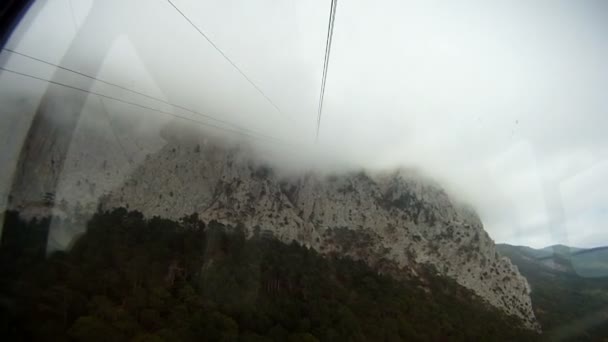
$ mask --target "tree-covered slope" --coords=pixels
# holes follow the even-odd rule
[[[12,239],[3,239],[1,260],[2,274],[2,335],[7,340],[144,341],[301,341],[498,340],[520,341],[537,338],[530,330],[522,329],[517,320],[484,303],[469,290],[429,269],[420,269],[418,278],[397,279],[379,274],[363,263],[332,255],[323,256],[296,243],[284,244],[261,232],[247,240],[241,227],[226,227],[215,222],[205,224],[192,215],[177,222],[160,218],[144,219],[140,213],[118,209],[110,212],[95,215],[89,223],[87,233],[80,237],[68,252],[56,252],[45,260],[41,244],[44,239],[23,239],[31,230],[44,233],[39,222],[23,223],[15,213],[8,213],[4,230]]]

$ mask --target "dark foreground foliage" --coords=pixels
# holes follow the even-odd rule
[[[45,259],[40,243],[46,236],[41,222],[23,223],[15,213],[7,213],[4,236],[12,236],[3,242],[0,266],[2,271],[1,332],[3,340],[144,341],[357,341],[480,341],[497,340],[522,341],[536,339],[535,335],[520,328],[517,321],[484,304],[467,290],[447,279],[434,276],[430,270],[424,271],[422,280],[398,280],[378,274],[363,263],[336,257],[324,257],[296,243],[286,245],[266,236],[257,236],[246,240],[242,229],[222,226],[214,221],[205,226],[195,215],[176,222],[160,218],[144,219],[140,213],[118,209],[112,212],[95,215],[89,223],[87,233],[79,238],[69,252],[57,252]],[[27,231],[39,234],[29,240]]]

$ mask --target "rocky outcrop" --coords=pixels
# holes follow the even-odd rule
[[[72,143],[66,162],[58,169],[50,155],[45,157],[53,174],[59,173],[57,192],[53,194],[55,203],[64,203],[62,209],[69,213],[74,208],[92,211],[99,207],[106,209],[121,206],[141,211],[144,215],[177,218],[196,213],[205,221],[215,220],[232,225],[242,224],[250,234],[268,234],[286,242],[295,240],[322,253],[338,253],[362,260],[380,270],[390,269],[394,273],[414,275],[419,265],[431,265],[439,273],[454,279],[463,286],[470,289],[490,304],[511,315],[519,317],[530,328],[539,329],[531,304],[528,283],[508,259],[501,257],[474,211],[454,201],[437,184],[411,171],[400,170],[383,174],[371,174],[364,172],[350,172],[338,174],[323,174],[307,171],[297,175],[280,175],[271,168],[256,161],[250,149],[244,146],[227,148],[201,136],[164,132],[162,144],[154,140],[154,150],[135,149],[130,155],[124,151],[136,145],[120,146],[120,140],[126,141],[131,138],[117,136],[91,143],[91,134],[85,130],[72,139],[88,138],[82,145]],[[21,197],[29,200],[44,197],[43,193],[30,192]],[[17,192],[13,204],[22,207],[26,205]],[[44,174],[44,167],[36,171]],[[30,146],[30,153],[36,149]]]
[[[225,149],[212,143],[201,140],[194,143],[171,142],[137,169],[123,186],[115,189],[101,201],[104,208],[123,206],[142,211],[145,215],[178,218],[196,212],[205,221],[215,220],[232,225],[243,224],[250,234],[259,233],[270,234],[285,242],[295,240],[323,253],[337,252],[379,267],[389,261],[398,272],[415,273],[417,265],[432,265],[439,273],[455,279],[459,284],[472,290],[490,304],[520,318],[531,328],[538,328],[531,306],[528,283],[509,260],[500,256],[478,217],[472,210],[454,202],[438,185],[412,172],[400,171],[378,175],[356,172],[328,175],[306,172],[299,176],[281,177],[270,168],[256,163],[245,148]]]

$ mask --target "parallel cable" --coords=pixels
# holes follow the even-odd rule
[[[204,37],[211,46],[223,56],[225,60],[229,62],[264,98],[282,115],[285,115],[281,110],[261,89],[229,58],[200,28],[189,19],[171,0],[167,0],[170,5],[196,30],[200,35]]]
[[[178,108],[191,113],[222,124],[235,128],[235,129],[245,131],[255,135],[261,136],[268,139],[275,139],[275,138],[241,127],[225,120],[219,119],[207,114],[201,113],[180,105],[175,104],[162,99],[122,86],[118,84],[106,81],[73,69],[68,68],[30,55],[7,48],[3,48],[2,50],[51,66],[55,67],[59,69],[73,73],[96,81],[134,94]]]
[[[337,0],[332,0],[331,4],[328,27],[328,31],[327,36],[325,53],[324,60],[324,65],[322,77],[321,87],[319,101],[317,121],[317,126],[315,142],[319,141],[318,140],[321,121],[324,98],[328,68],[329,64],[331,47],[332,42],[335,17],[337,5]]]
[[[36,76],[9,69],[0,66],[0,70],[4,71],[25,77],[60,86],[82,92],[98,96],[104,98],[123,103],[144,109],[149,110],[170,116],[183,120],[195,123],[202,126],[210,127],[232,133],[260,140],[268,140],[274,142],[282,142],[270,137],[251,135],[253,134],[240,130],[232,129],[201,121],[196,120],[191,118],[172,113],[140,104],[133,102],[124,100],[111,96],[92,91],[87,90],[63,83],[38,77]],[[284,142],[281,143],[284,145],[291,145]]]

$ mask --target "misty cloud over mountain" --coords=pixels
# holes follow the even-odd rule
[[[445,185],[448,191],[476,207],[491,237],[498,241],[540,247],[555,243],[589,247],[608,243],[608,193],[602,185],[607,174],[608,120],[605,91],[608,74],[604,61],[608,60],[608,5],[601,1],[551,1],[531,3],[523,0],[500,4],[478,1],[463,5],[418,1],[390,1],[379,5],[361,1],[339,3],[319,143],[314,141],[328,6],[327,2],[175,2],[281,109],[280,114],[178,14],[164,1],[71,1],[37,1],[9,42],[8,48],[112,82],[277,139],[282,142],[255,139],[251,141],[264,160],[290,172],[306,168],[334,171],[361,168],[378,171],[401,167],[418,169]],[[4,204],[14,166],[30,122],[49,84],[4,71],[0,73],[0,109],[4,124],[0,128],[3,146],[2,194]],[[117,102],[63,89],[54,103],[58,112],[75,102],[84,101],[82,110],[103,117],[106,110],[115,124],[132,138],[158,131],[172,118]],[[83,78],[5,51],[0,56],[1,67],[86,88]],[[190,112],[96,82],[89,90],[202,121]],[[162,148],[162,142],[141,141],[150,152]],[[228,136],[233,141],[242,141],[243,137]]]

